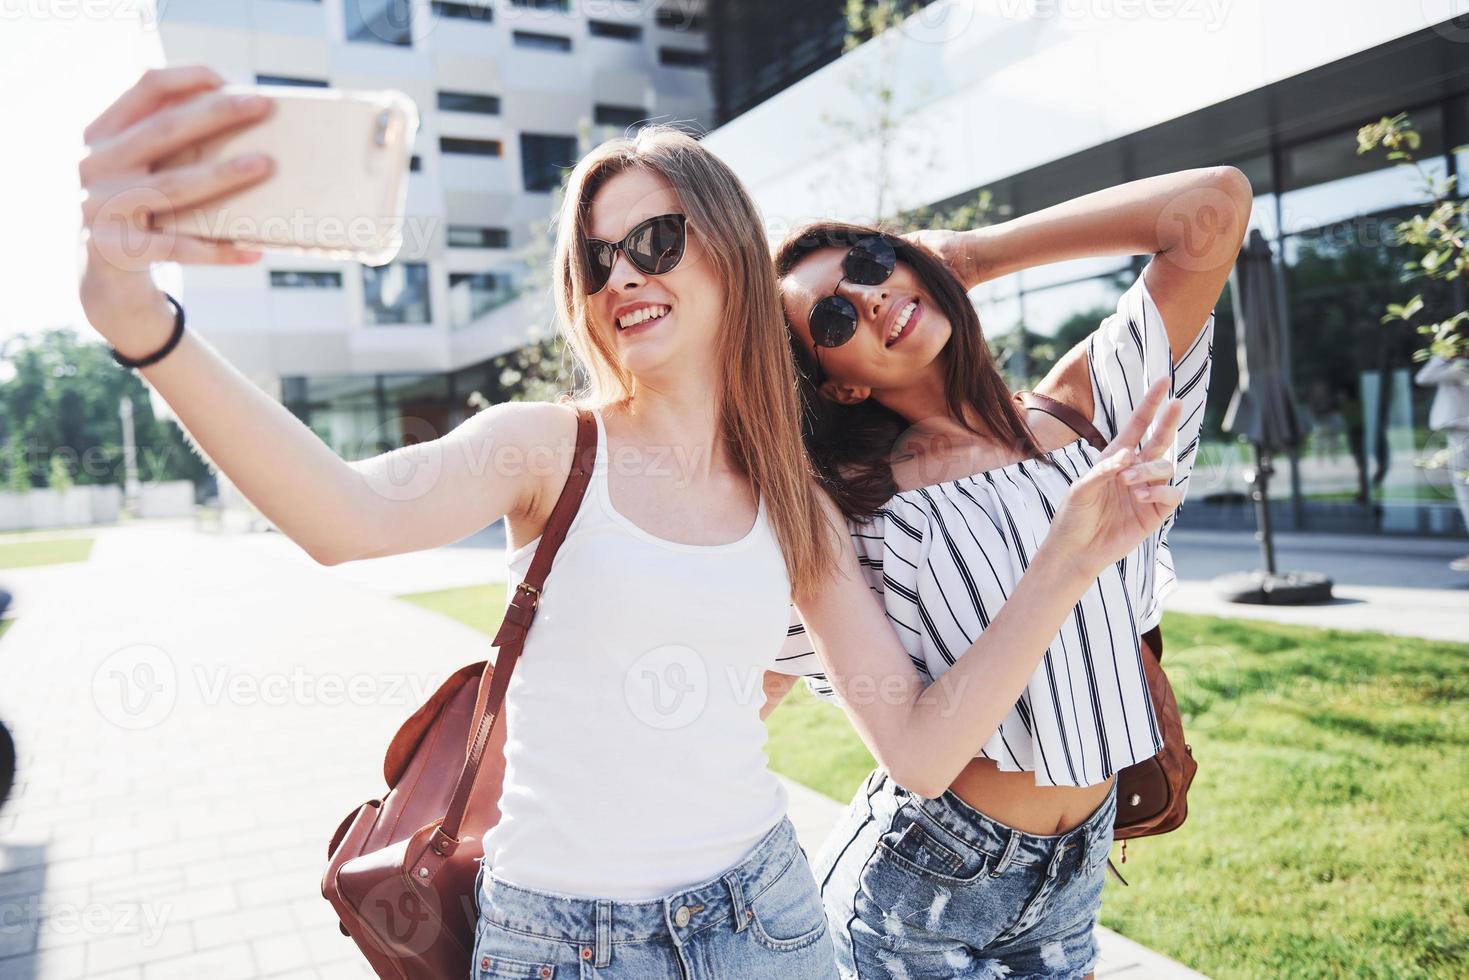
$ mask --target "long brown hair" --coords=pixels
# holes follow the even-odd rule
[[[821,221],[799,226],[780,243],[773,256],[776,275],[782,280],[809,254],[826,247],[849,248],[862,238],[883,233],[897,253],[897,259],[909,265],[953,328],[945,350],[945,401],[949,415],[971,432],[990,436],[1033,457],[1042,452],[993,360],[976,312],[959,280],[934,252],[918,244],[873,227],[833,221]],[[816,361],[787,323],[789,352],[799,368],[804,439],[807,451],[829,492],[846,516],[860,520],[870,519],[897,491],[891,468],[891,453],[898,438],[910,423],[872,398],[844,407],[819,394]],[[981,432],[966,421],[965,405],[985,420],[989,432]]]
[[[721,379],[716,398],[720,433],[736,465],[746,474],[762,500],[783,555],[793,594],[804,594],[820,585],[833,569],[829,545],[832,532],[822,512],[816,474],[804,451],[800,429],[799,396],[763,223],[747,191],[729,167],[684,132],[669,126],[648,126],[634,136],[607,140],[583,157],[571,173],[558,218],[554,263],[554,288],[570,348],[587,370],[588,384],[573,401],[584,407],[626,403],[636,396],[636,380],[589,321],[586,270],[582,258],[592,200],[609,179],[631,168],[642,168],[667,180],[694,227],[726,293],[718,336]]]

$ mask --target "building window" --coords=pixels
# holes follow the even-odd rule
[[[704,67],[707,62],[707,52],[703,51],[680,48],[662,47],[658,50],[660,63],[666,66],[695,68]]]
[[[409,166],[410,172],[417,172],[421,171],[421,157],[414,153],[410,158],[410,162]]]
[[[598,125],[608,125],[626,128],[647,120],[648,116],[647,110],[641,107],[620,106],[603,104],[595,104],[594,109],[594,123]]]
[[[343,0],[343,9],[346,40],[353,42],[375,43],[402,46],[410,46],[412,42],[412,0]]]
[[[364,320],[371,325],[411,324],[426,324],[431,322],[428,286],[427,265],[423,263],[394,263],[379,267],[363,266]]]
[[[569,11],[569,0],[511,0],[511,5],[516,7],[539,10],[548,10],[564,12]]]
[[[502,145],[500,140],[494,140],[448,137],[440,137],[440,152],[447,154],[459,154],[498,157],[502,155]]]
[[[437,96],[437,106],[439,110],[494,115],[500,114],[500,100],[499,96],[453,91],[438,91]]]
[[[577,142],[575,137],[556,135],[522,133],[520,140],[524,186],[526,191],[545,192],[553,191],[560,185],[563,170],[574,167],[577,155]]]
[[[1282,231],[1288,234],[1325,226],[1362,216],[1414,204],[1422,199],[1421,177],[1414,169],[1393,164],[1383,153],[1357,154],[1353,152],[1356,136],[1354,127],[1336,133],[1284,147],[1280,153],[1281,207]],[[1409,117],[1415,124],[1423,142],[1415,153],[1423,172],[1441,180],[1447,176],[1448,168],[1442,116],[1437,105],[1408,109]]]
[[[562,36],[523,31],[513,31],[513,41],[516,46],[535,49],[562,52],[569,52],[572,46],[570,38]]]
[[[592,36],[609,38],[630,41],[639,41],[642,36],[642,28],[636,25],[596,20],[590,20],[587,25]]]
[[[289,76],[257,74],[255,78],[256,83],[262,85],[275,85],[301,87],[324,88],[329,86],[329,82],[324,80]]]
[[[439,2],[435,1],[431,5],[431,9],[435,16],[444,19],[474,21],[488,24],[493,21],[493,8],[475,3],[447,2]]]
[[[447,231],[447,246],[452,247],[509,248],[509,233],[507,229],[501,228],[477,226],[461,226],[449,225]]]
[[[449,273],[450,327],[462,327],[515,297],[511,277],[491,273]]]
[[[701,15],[686,12],[680,9],[660,8],[656,13],[656,24],[661,28],[679,31],[704,31],[706,27],[706,19]]]
[[[342,273],[333,271],[270,270],[270,284],[271,288],[296,289],[340,289],[342,285]]]

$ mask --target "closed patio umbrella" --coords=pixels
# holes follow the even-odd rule
[[[1260,230],[1252,230],[1230,277],[1235,323],[1239,382],[1223,421],[1224,430],[1250,441],[1255,453],[1255,467],[1246,471],[1257,520],[1256,538],[1261,544],[1264,569],[1225,576],[1215,581],[1230,601],[1270,604],[1298,604],[1330,601],[1331,580],[1313,573],[1279,573],[1276,568],[1268,495],[1273,455],[1294,451],[1301,443],[1300,427],[1291,392],[1288,349],[1279,310],[1272,253]]]

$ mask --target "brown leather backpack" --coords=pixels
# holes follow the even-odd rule
[[[499,822],[498,804],[504,773],[505,725],[499,722],[506,688],[533,620],[547,573],[580,505],[593,469],[597,437],[595,417],[579,409],[575,459],[523,582],[516,588],[493,643],[499,652],[493,665],[484,660],[459,669],[397,730],[383,763],[388,792],[357,807],[340,823],[328,846],[328,863],[320,888],[339,916],[341,931],[353,939],[378,977],[388,980],[430,980],[470,976],[477,919],[474,890],[484,844],[479,832]]]
[[[1163,646],[1161,630],[1157,625],[1140,636],[1141,645],[1148,655],[1141,657],[1156,717],[1162,729],[1163,747],[1158,754],[1118,771],[1117,806],[1113,837],[1123,842],[1122,861],[1126,861],[1126,840],[1164,833],[1178,828],[1187,817],[1187,792],[1198,767],[1186,740],[1174,693],[1161,665]],[[1015,397],[1024,407],[1053,415],[1100,451],[1108,444],[1090,420],[1070,405],[1034,392],[1019,392]],[[1126,885],[1114,865],[1113,872]]]

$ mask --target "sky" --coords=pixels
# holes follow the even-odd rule
[[[0,0],[0,130],[6,150],[0,156],[0,215],[4,215],[7,233],[0,236],[0,296],[0,346],[15,335],[54,326],[71,326],[93,339],[100,339],[86,322],[76,293],[80,250],[80,195],[77,167],[84,154],[82,130],[148,68],[165,64],[150,0]],[[164,285],[177,278],[179,266],[171,264],[155,269],[155,280]]]

